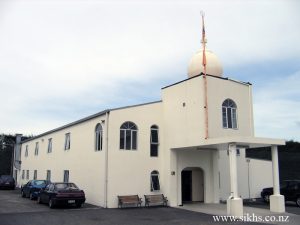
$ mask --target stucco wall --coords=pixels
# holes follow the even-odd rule
[[[246,84],[242,84],[234,81],[220,79],[213,77],[208,77],[208,102],[209,124],[209,137],[213,138],[231,136],[253,136],[253,120],[251,88],[251,85]],[[236,103],[237,107],[237,121],[238,129],[224,129],[222,123],[222,103],[228,98],[232,99]]]
[[[271,187],[273,183],[272,182],[272,163],[271,161],[252,159],[248,162],[246,157],[245,159],[245,149],[240,149],[240,156],[237,156],[238,193],[243,199],[254,198],[259,198],[261,190],[266,187]],[[220,151],[220,158],[219,162],[220,172],[220,199],[225,200],[229,197],[230,193],[230,187],[229,164],[229,158],[225,149],[224,151]]]
[[[108,207],[117,207],[117,195],[128,195],[137,194],[141,197],[144,197],[144,194],[151,194],[150,185],[150,175],[153,170],[157,170],[160,175],[160,184],[161,190],[157,193],[164,192],[165,186],[162,167],[163,163],[164,151],[163,136],[164,132],[161,120],[162,120],[162,112],[161,103],[153,104],[136,107],[131,107],[120,110],[111,111],[109,119],[109,145],[108,178]],[[120,150],[120,138],[119,131],[122,124],[127,121],[130,121],[136,124],[138,128],[138,143],[137,150]],[[150,129],[152,125],[157,125],[159,128],[159,141],[160,141],[158,157],[150,157]]]
[[[87,202],[98,205],[102,205],[104,197],[103,195],[104,183],[104,151],[95,151],[94,134],[96,124],[101,122],[106,117],[102,116],[71,127],[70,127],[22,144],[22,161],[21,170],[30,170],[30,175],[29,179],[33,179],[33,171],[37,169],[37,179],[46,179],[46,171],[51,169],[51,181],[56,182],[62,182],[63,180],[64,170],[69,170],[69,181],[76,184],[86,192]],[[68,150],[64,150],[65,136],[69,131],[71,134],[71,148]],[[52,138],[52,153],[47,153],[49,138]],[[39,142],[39,154],[34,156],[35,146],[35,142]],[[24,157],[26,145],[29,147],[29,153],[28,157]],[[21,185],[27,182],[25,172],[25,179],[20,181]]]
[[[204,182],[204,203],[214,203],[218,201],[215,197],[215,187],[218,186],[214,179],[217,175],[217,170],[213,168],[214,151],[208,150],[184,149],[179,149],[181,150],[177,150],[177,195],[177,201],[174,205],[181,204],[182,195],[181,188],[181,173],[183,169],[187,168],[200,168],[203,170]]]

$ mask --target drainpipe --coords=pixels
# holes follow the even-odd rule
[[[251,135],[254,136],[254,126],[253,111],[253,105],[252,90],[252,86],[250,83],[248,89],[249,91],[248,92],[250,104],[249,103],[250,109],[250,113],[249,111],[250,115],[249,113],[250,117],[250,125]]]
[[[106,112],[105,127],[106,145],[105,146],[105,181],[104,192],[105,204],[105,208],[107,208],[108,196],[108,145],[109,137],[108,133],[109,129],[109,115],[110,111],[108,111]]]

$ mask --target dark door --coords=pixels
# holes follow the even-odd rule
[[[181,174],[182,188],[182,202],[188,202],[192,201],[192,171],[188,171],[183,170]]]

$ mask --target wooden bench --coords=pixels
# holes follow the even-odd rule
[[[141,207],[142,199],[137,195],[129,195],[127,196],[118,196],[118,206],[119,208],[123,208],[124,205],[133,205],[137,207]]]
[[[156,205],[160,205],[167,206],[167,202],[168,202],[167,198],[162,194],[158,194],[156,195],[144,195],[145,197],[145,206]]]

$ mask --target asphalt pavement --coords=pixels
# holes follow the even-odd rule
[[[91,205],[85,203],[82,208],[68,207],[62,207],[54,209],[50,209],[47,205],[41,205],[27,198],[22,198],[18,190],[13,191],[7,190],[0,190],[0,225],[61,225],[143,225],[197,225],[220,224],[224,224],[224,222],[215,222],[212,215],[175,208],[169,207],[134,208],[126,209],[106,209]],[[248,224],[245,222],[226,222],[226,224]],[[260,224],[252,222],[251,221],[251,225]]]

